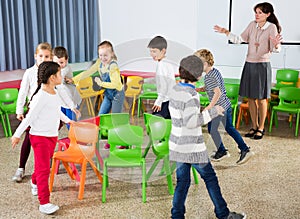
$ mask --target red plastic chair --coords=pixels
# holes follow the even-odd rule
[[[57,143],[58,143],[58,147],[57,151],[64,151],[68,148],[70,143],[70,139],[68,137],[64,137],[66,138],[59,139]],[[98,126],[99,126],[100,122],[100,118],[101,117],[97,116],[95,117],[94,117],[82,120],[79,122],[87,122],[92,123]],[[75,178],[79,183],[80,179],[80,176],[76,167],[73,163],[70,163],[74,176],[75,174]],[[99,150],[96,150],[95,153],[102,168],[103,166],[103,160],[101,156],[100,155]],[[58,174],[59,170],[60,162],[60,160],[57,160],[56,163],[55,174]]]

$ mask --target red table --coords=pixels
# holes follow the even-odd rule
[[[132,76],[139,76],[144,78],[148,78],[155,77],[155,72],[147,72],[135,71],[127,70],[123,70],[122,72],[121,70],[121,75],[125,77]]]
[[[12,81],[0,82],[0,89],[11,88],[18,88],[18,89],[20,88],[21,80],[14,80]]]

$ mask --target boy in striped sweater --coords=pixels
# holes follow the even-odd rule
[[[221,106],[215,106],[210,109],[200,113],[200,105],[199,96],[195,89],[195,82],[201,77],[203,70],[203,63],[197,56],[193,55],[181,60],[179,70],[181,81],[173,87],[169,94],[169,109],[172,121],[172,128],[169,143],[170,154],[169,155],[171,161],[176,161],[176,169],[177,183],[173,199],[173,206],[171,212],[173,218],[184,218],[185,212],[185,202],[190,184],[190,170],[192,165],[201,176],[205,183],[211,199],[215,207],[215,213],[217,218],[246,218],[244,214],[239,214],[234,212],[230,212],[226,202],[222,196],[217,177],[209,159],[204,140],[201,126],[207,123],[212,119],[222,114],[224,110]]]
[[[217,148],[217,152],[210,158],[215,161],[219,161],[224,158],[230,156],[222,141],[219,131],[218,131],[220,123],[224,125],[226,132],[234,139],[237,144],[240,151],[240,157],[236,164],[242,164],[249,160],[250,157],[253,156],[253,152],[250,151],[250,147],[247,146],[240,134],[235,128],[232,123],[232,114],[231,103],[228,97],[227,97],[223,78],[221,74],[217,69],[213,67],[214,63],[214,58],[212,54],[209,50],[205,49],[201,49],[194,54],[203,61],[204,71],[206,73],[204,81],[205,86],[203,91],[206,91],[210,100],[210,104],[203,110],[205,111],[211,109],[213,106],[218,105],[224,108],[224,116],[218,116],[208,123],[208,130],[211,135],[214,142]]]

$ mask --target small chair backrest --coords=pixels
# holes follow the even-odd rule
[[[149,136],[152,143],[152,147],[153,153],[157,156],[161,155],[165,155],[169,153],[169,140],[171,132],[172,124],[171,120],[169,119],[165,119],[161,117],[161,119],[159,120],[149,120]]]
[[[278,69],[276,75],[276,81],[277,81],[275,86],[276,88],[287,87],[296,87],[296,85],[298,81],[299,71],[291,69]]]
[[[128,159],[136,157],[137,158],[141,158],[142,154],[141,147],[143,143],[143,128],[139,126],[135,126],[127,124],[128,125],[123,125],[115,127],[111,129],[109,129],[108,134],[108,142],[110,145],[110,156],[115,156],[126,160],[128,157]],[[115,146],[130,146],[126,149],[119,149]]]
[[[238,103],[239,91],[239,84],[225,84],[225,87],[227,96],[230,100],[232,105]]]
[[[150,83],[143,83],[142,87],[143,89],[143,93],[153,92],[157,92],[157,88],[156,84]]]
[[[279,97],[280,101],[279,102],[279,106],[283,106],[291,108],[299,108],[300,110],[300,88],[292,87],[281,87],[279,91]]]
[[[86,122],[77,122],[75,123],[70,125],[69,135],[70,143],[68,150],[72,151],[75,153],[83,152],[81,153],[89,160],[91,160],[95,153],[95,150],[96,144],[98,140],[99,127],[96,125],[92,123]]]
[[[159,116],[147,113],[144,113],[144,121],[147,133],[148,134],[149,134],[150,128],[149,126],[150,122],[151,120],[151,122],[160,121],[165,118]]]
[[[86,122],[94,124],[98,126],[99,126],[100,122],[100,116],[97,116],[93,117],[81,120],[78,122]]]
[[[16,105],[18,96],[18,89],[16,88],[6,88],[1,90],[0,91],[0,108],[5,112],[10,113],[14,113],[16,109]]]
[[[141,92],[143,83],[143,78],[139,76],[128,76],[127,78],[126,87],[125,96],[132,97],[138,96]]]
[[[130,117],[129,113],[110,113],[108,114],[104,114],[100,115],[100,138],[107,138],[108,136],[108,130],[115,127],[122,125],[130,124]]]

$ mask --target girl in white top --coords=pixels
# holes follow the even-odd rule
[[[27,99],[29,101],[37,87],[37,76],[38,68],[41,63],[45,61],[52,61],[52,49],[50,44],[46,42],[39,44],[36,49],[34,57],[36,62],[33,66],[26,70],[23,76],[18,96],[16,109],[17,119],[21,121],[24,119],[24,107]],[[15,174],[12,178],[12,180],[17,182],[21,182],[24,176],[25,172],[25,168],[30,152],[31,148],[31,144],[29,138],[29,128],[27,129],[21,148],[19,167]],[[59,92],[59,94],[62,98],[63,102],[64,102],[75,112],[77,117],[80,117],[80,112],[76,108],[76,106],[66,93],[67,92]]]
[[[60,120],[66,123],[71,123],[71,120],[61,112],[61,99],[54,86],[61,84],[62,79],[59,64],[52,62],[42,62],[38,69],[38,86],[31,99],[29,107],[30,109],[28,113],[16,130],[11,140],[13,149],[19,143],[21,135],[29,125],[31,127],[30,132],[30,140],[34,153],[34,172],[32,175],[31,183],[32,187],[32,194],[38,194],[38,197],[40,204],[39,210],[43,213],[47,214],[51,214],[57,211],[59,207],[50,203],[50,195],[48,183],[50,172],[50,160],[52,157],[56,145]]]

